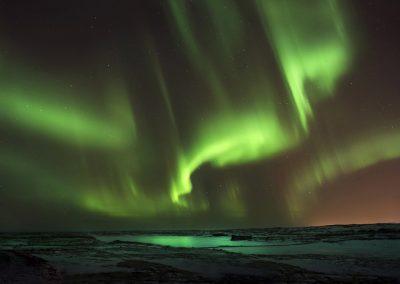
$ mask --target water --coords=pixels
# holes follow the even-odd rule
[[[231,241],[231,238],[228,236],[213,236],[173,235],[121,235],[117,236],[96,236],[97,239],[108,242],[119,240],[119,241],[123,241],[138,242],[157,245],[174,247],[195,248],[212,248],[235,247],[244,247],[265,246],[267,242],[254,241],[250,240],[238,241]]]

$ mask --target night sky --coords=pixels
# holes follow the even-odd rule
[[[400,1],[268,0],[174,0],[113,1],[109,0],[63,1],[0,0],[0,230],[176,229],[319,225],[347,223],[400,222],[400,5]]]

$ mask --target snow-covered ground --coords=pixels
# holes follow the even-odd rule
[[[223,281],[227,282],[246,281],[298,282],[315,281],[328,282],[332,281],[351,282],[358,281],[367,282],[371,281],[392,282],[400,281],[400,224],[375,224],[296,228],[282,228],[206,231],[118,232],[66,233],[36,233],[18,234],[6,233],[0,234],[0,250],[23,254],[18,256],[33,255],[42,258],[58,270],[62,278],[75,282],[94,283],[87,280],[108,277],[110,283],[129,283],[129,279],[146,282],[147,280],[158,281],[162,275],[170,275],[167,280],[171,282],[187,281],[192,282],[208,282]],[[0,275],[2,268],[0,259]]]

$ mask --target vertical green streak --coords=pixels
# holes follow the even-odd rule
[[[215,97],[217,103],[221,105],[227,104],[227,94],[219,75],[217,69],[210,56],[205,52],[205,44],[201,42],[194,32],[193,26],[189,19],[193,16],[187,8],[188,3],[184,0],[175,0],[167,2],[170,4],[170,10],[172,15],[174,26],[176,26],[177,31],[183,42],[187,56],[200,78],[205,78],[206,83]],[[216,1],[203,1],[205,2],[193,3],[194,6],[198,8],[200,4],[205,6],[207,12],[214,11],[214,6],[220,6],[222,2]],[[210,13],[212,14],[204,13],[203,17],[210,16],[211,19],[216,19],[219,17],[224,17],[220,14]],[[222,30],[219,30],[219,33],[223,34],[225,30],[223,26],[219,25]],[[217,50],[221,50],[221,46],[217,46]],[[225,43],[229,45],[229,41]]]
[[[302,126],[307,132],[308,128],[308,119],[313,116],[312,105],[313,100],[317,101],[331,94],[335,84],[339,78],[346,70],[349,64],[350,48],[347,36],[344,29],[344,19],[336,1],[326,0],[305,1],[277,0],[266,1],[258,0],[258,5],[261,19],[264,24],[265,30],[273,46],[279,63],[290,92]],[[314,88],[308,88],[308,83]]]
[[[153,55],[152,59],[152,63],[156,77],[160,90],[164,103],[167,109],[169,118],[171,121],[174,127],[175,133],[173,133],[173,137],[174,135],[178,135],[178,131],[177,126],[175,115],[173,109],[170,98],[170,94],[164,76],[162,68],[157,57]]]

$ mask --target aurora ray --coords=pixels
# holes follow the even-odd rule
[[[328,95],[331,95],[337,81],[347,69],[349,65],[351,50],[345,25],[345,21],[338,3],[334,1],[299,1],[281,0],[264,1],[260,0],[258,4],[260,15],[264,23],[266,32],[270,39],[289,89],[300,121],[304,129],[308,131],[308,120],[313,114],[313,103],[324,98]],[[311,83],[314,88],[307,88],[307,83]],[[310,7],[313,7],[311,12]]]

